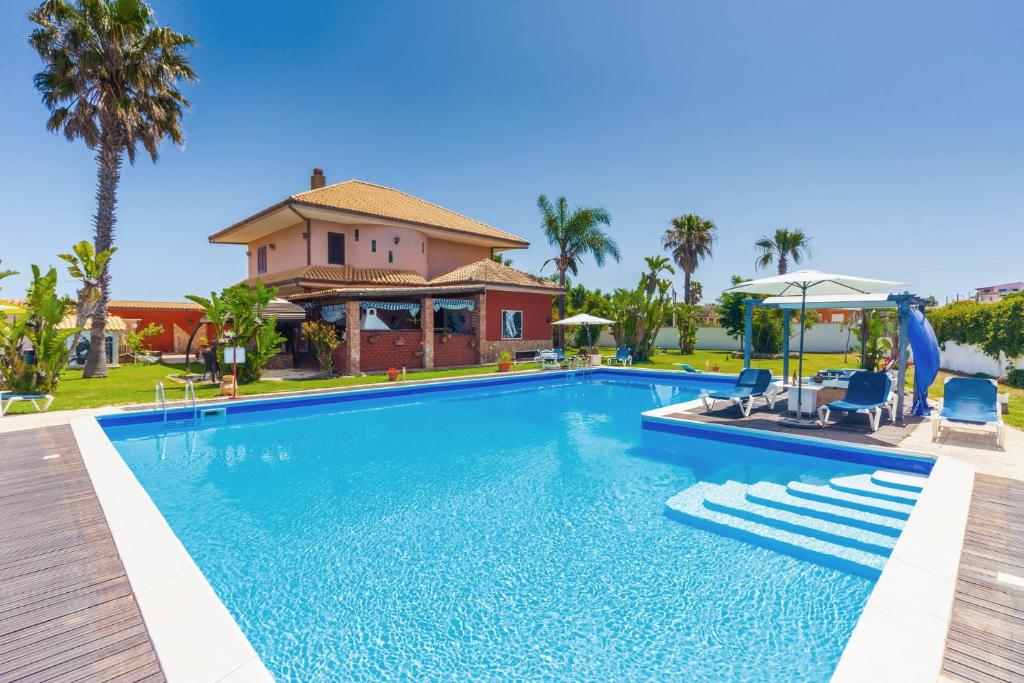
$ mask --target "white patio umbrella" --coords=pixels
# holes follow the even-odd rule
[[[602,318],[585,313],[581,313],[562,320],[555,321],[551,324],[555,325],[570,326],[587,325],[588,339],[588,346],[592,346],[592,340],[590,337],[590,331],[589,326],[594,325],[599,325],[614,324],[615,321]]]
[[[797,415],[795,419],[787,419],[782,422],[795,426],[815,426],[818,422],[801,419],[802,395],[802,366],[804,343],[806,300],[808,295],[842,295],[890,292],[893,288],[905,285],[906,283],[829,273],[813,270],[800,270],[789,273],[762,278],[741,283],[724,291],[775,296],[797,295],[801,296],[800,321],[800,335],[798,365]]]

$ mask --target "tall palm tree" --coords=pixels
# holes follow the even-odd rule
[[[717,229],[713,221],[701,217],[694,213],[671,219],[671,227],[667,229],[662,238],[663,246],[671,252],[674,261],[684,271],[684,303],[693,305],[691,278],[701,260],[711,257]]]
[[[646,275],[647,280],[646,291],[649,295],[654,293],[661,275],[664,272],[674,275],[675,271],[667,257],[661,256],[649,256],[645,258],[648,271]]]
[[[542,268],[552,262],[557,269],[559,286],[564,287],[558,302],[560,320],[565,317],[566,303],[564,288],[566,284],[566,273],[578,274],[578,268],[584,256],[591,255],[598,266],[603,266],[609,256],[617,262],[621,259],[617,242],[599,226],[610,226],[611,218],[607,211],[602,208],[576,207],[570,210],[565,197],[560,197],[553,205],[543,193],[536,201],[542,217],[542,227],[550,245],[558,247],[558,255],[549,259],[542,264]],[[559,345],[564,347],[564,328],[559,326]]]
[[[780,275],[787,273],[790,260],[796,265],[810,255],[809,243],[811,239],[801,230],[780,228],[775,231],[774,236],[764,236],[755,242],[755,246],[761,253],[755,262],[756,268],[765,268],[775,262]]]
[[[70,140],[81,139],[96,152],[98,186],[93,238],[95,253],[107,252],[113,244],[117,195],[123,158],[134,164],[139,144],[155,163],[160,145],[165,137],[180,146],[184,143],[180,120],[189,103],[177,88],[178,81],[193,81],[197,78],[182,50],[196,43],[194,39],[156,24],[152,9],[141,0],[46,0],[28,16],[36,26],[28,41],[42,59],[44,67],[33,79],[50,114],[46,127]],[[91,341],[84,377],[106,376],[106,358],[103,352],[110,279],[108,268],[99,280],[100,295],[92,314]]]

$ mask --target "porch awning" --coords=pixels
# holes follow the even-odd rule
[[[449,299],[441,298],[434,300],[433,307],[435,311],[442,308],[449,310],[475,310],[475,300],[471,299]]]
[[[346,304],[336,304],[334,305],[328,305],[320,307],[320,314],[322,319],[330,323],[334,323],[346,319]]]
[[[359,303],[362,310],[374,309],[383,310],[408,310],[412,316],[418,315],[421,309],[420,303],[398,302],[363,301]]]

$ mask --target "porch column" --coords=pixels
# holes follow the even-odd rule
[[[358,301],[348,301],[346,304],[346,338],[348,350],[348,370],[350,374],[357,375],[360,373],[360,307]]]
[[[477,340],[478,362],[482,364],[491,360],[485,356],[486,342],[487,311],[486,310],[486,292],[481,292],[475,295],[475,299],[477,318]]]
[[[903,426],[905,385],[906,379],[906,369],[908,358],[908,330],[909,306],[905,298],[898,299],[899,347],[898,375],[896,385],[897,399],[895,420],[898,425]]]
[[[752,338],[752,312],[753,306],[756,300],[752,299],[747,299],[744,301],[745,309],[744,338],[743,342],[744,362],[744,369],[750,368],[751,364]]]
[[[434,299],[431,297],[425,297],[421,299],[422,314],[421,317],[421,322],[423,342],[423,361],[425,370],[434,368]]]
[[[782,366],[782,371],[784,383],[789,383],[789,348],[790,334],[791,310],[787,308],[783,310],[783,327],[782,350],[783,357]]]

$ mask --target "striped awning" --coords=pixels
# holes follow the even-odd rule
[[[475,299],[451,299],[439,298],[434,300],[433,306],[435,311],[442,308],[449,310],[475,310]]]
[[[346,319],[346,304],[335,304],[320,307],[320,315],[323,320],[330,323],[334,323]]]
[[[418,303],[396,302],[384,302],[362,301],[359,306],[364,310],[372,309],[385,310],[408,310],[412,316],[418,315],[422,306]]]

